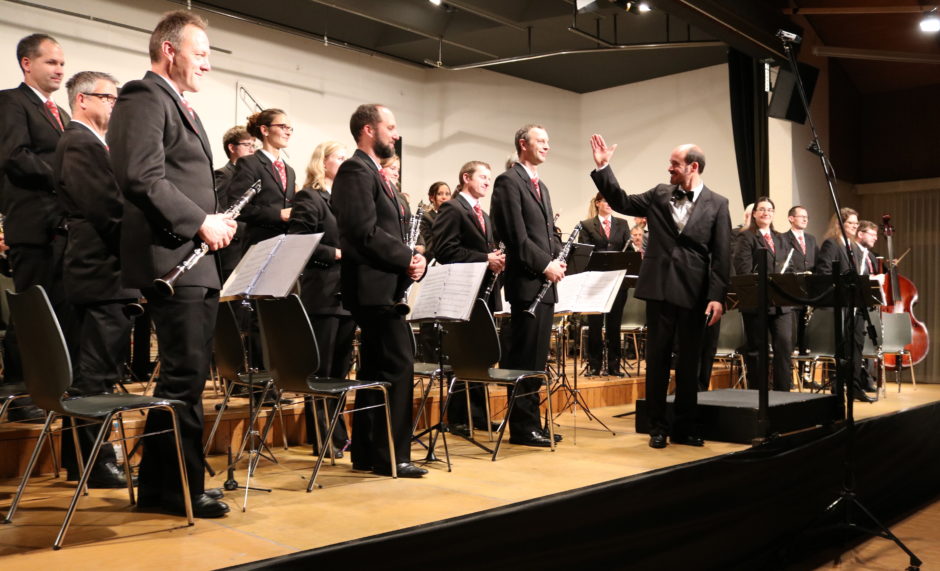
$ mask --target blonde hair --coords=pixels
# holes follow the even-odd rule
[[[336,141],[326,141],[318,145],[313,152],[310,160],[306,168],[306,178],[303,187],[319,190],[324,188],[325,172],[325,160],[345,146],[341,143]]]
[[[463,175],[466,174],[472,176],[480,166],[492,170],[488,163],[481,161],[469,161],[462,166],[458,174],[458,182],[453,192],[454,196],[462,191],[464,185],[463,180]]]

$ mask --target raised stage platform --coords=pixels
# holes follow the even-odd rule
[[[499,569],[554,568],[769,568],[788,560],[777,553],[790,547],[789,554],[815,540],[832,543],[830,535],[798,538],[794,534],[838,494],[845,448],[843,433],[832,429],[809,430],[754,449],[744,445],[709,441],[704,448],[670,446],[664,450],[649,449],[646,436],[635,432],[633,418],[614,416],[633,409],[632,405],[594,407],[594,412],[618,434],[601,431],[580,412],[559,417],[559,432],[566,437],[556,451],[505,445],[497,462],[460,438],[448,437],[454,472],[437,463],[423,480],[399,480],[351,472],[348,457],[321,472],[322,489],[304,492],[314,459],[307,448],[274,449],[280,464],[262,462],[253,483],[273,488],[272,494],[251,492],[246,513],[240,512],[244,494],[226,494],[233,511],[223,520],[198,520],[194,527],[184,527],[182,518],[133,512],[122,490],[94,490],[82,501],[63,550],[53,552],[50,547],[74,485],[45,474],[34,479],[13,524],[0,526],[0,565],[5,569],[65,568],[212,569],[236,565],[261,568],[313,568],[320,565],[357,568],[367,564],[393,569],[434,567]],[[886,516],[937,496],[940,484],[940,386],[920,384],[916,390],[907,384],[899,395],[889,388],[888,399],[858,406],[858,492],[865,504]],[[9,479],[0,482],[0,508],[6,508],[17,481]],[[221,455],[209,459],[218,470],[225,463]],[[209,484],[219,486],[225,477],[222,473]],[[244,484],[244,464],[235,477]]]

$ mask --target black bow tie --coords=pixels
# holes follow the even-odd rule
[[[673,196],[676,201],[682,200],[680,199],[685,198],[690,202],[692,202],[694,197],[694,192],[690,190],[686,191],[678,187],[673,191]]]

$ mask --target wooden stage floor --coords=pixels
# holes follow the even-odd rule
[[[348,455],[333,467],[325,465],[319,478],[324,487],[308,494],[304,491],[314,460],[308,447],[274,448],[280,465],[262,461],[251,484],[273,488],[273,493],[249,492],[247,511],[241,512],[245,492],[225,494],[232,511],[225,519],[197,520],[194,527],[186,527],[182,518],[133,512],[124,490],[94,490],[81,501],[62,551],[50,549],[74,485],[46,474],[33,478],[13,524],[0,525],[0,566],[3,570],[56,568],[95,569],[213,569],[282,555],[441,520],[745,449],[743,445],[707,441],[705,448],[670,446],[664,450],[649,449],[646,435],[635,433],[633,417],[615,418],[617,414],[632,410],[633,405],[596,408],[594,412],[617,433],[612,435],[586,419],[582,411],[560,415],[558,432],[566,437],[554,452],[505,444],[496,463],[486,453],[458,437],[448,436],[454,470],[448,474],[443,463],[432,464],[430,473],[421,480],[395,479],[351,472]],[[940,400],[940,385],[919,385],[915,391],[906,383],[901,394],[890,384],[887,400],[855,406],[857,418],[862,419]],[[0,506],[5,512],[17,484],[16,480],[0,480]],[[217,470],[225,466],[224,456],[212,456],[209,461]],[[234,477],[241,483],[245,483],[244,461]],[[223,473],[207,482],[207,486],[222,486]],[[414,459],[423,458],[423,449],[414,447]]]

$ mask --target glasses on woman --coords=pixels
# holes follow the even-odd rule
[[[291,125],[285,124],[271,124],[270,127],[277,127],[289,133],[293,131],[294,129]]]

